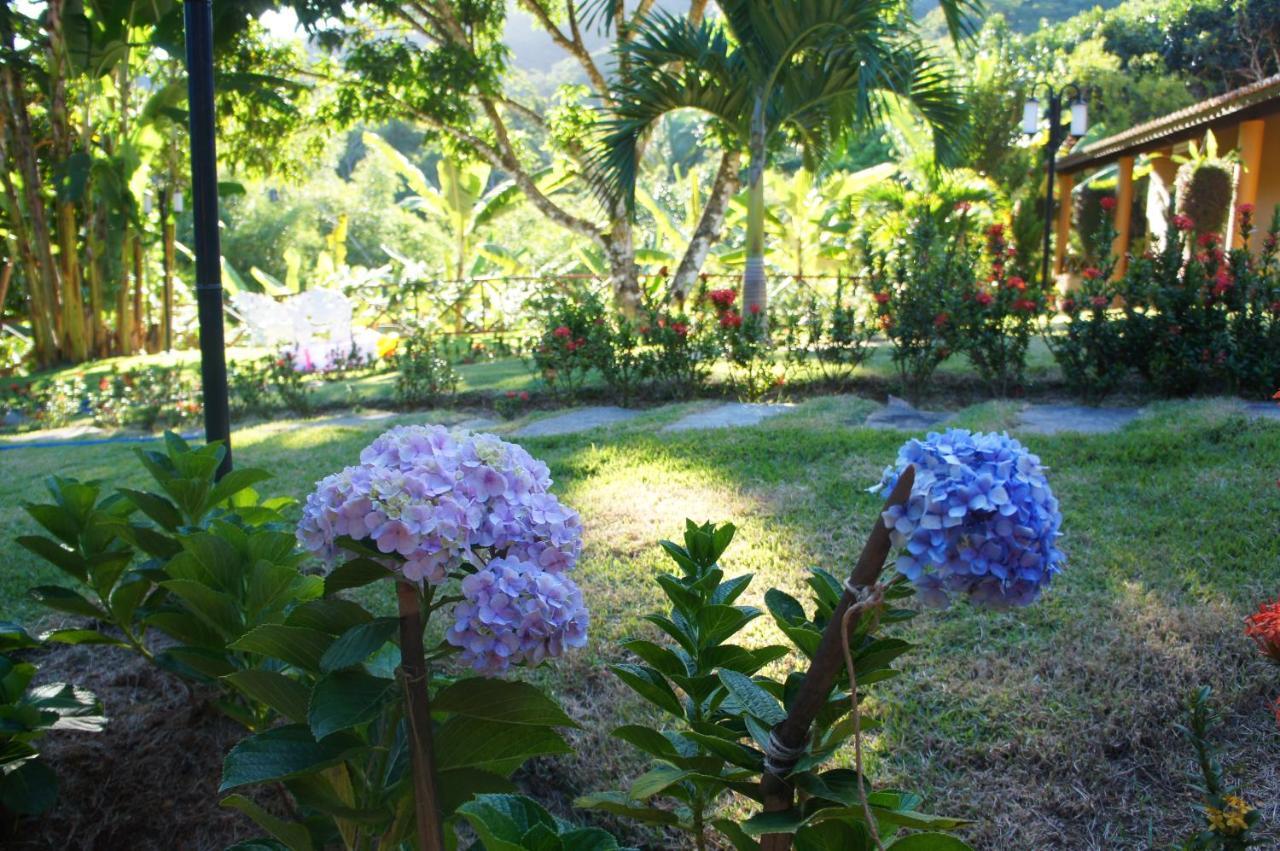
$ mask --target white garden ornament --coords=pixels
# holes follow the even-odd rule
[[[300,371],[327,371],[354,356],[367,361],[377,357],[379,334],[371,329],[352,327],[353,305],[343,293],[331,289],[306,290],[278,301],[267,295],[243,292],[232,295],[233,308],[247,329],[253,345],[268,347],[290,355]]]

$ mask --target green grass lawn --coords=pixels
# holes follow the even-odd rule
[[[870,740],[875,781],[923,792],[934,810],[971,818],[969,837],[980,849],[1133,849],[1163,846],[1194,826],[1193,757],[1175,730],[1186,694],[1198,684],[1212,684],[1225,721],[1215,732],[1227,771],[1272,826],[1280,821],[1280,734],[1265,702],[1280,693],[1280,672],[1264,665],[1242,633],[1242,616],[1280,588],[1280,424],[1243,419],[1228,402],[1159,403],[1152,414],[1114,435],[1031,437],[1026,441],[1048,464],[1063,507],[1069,567],[1037,607],[998,615],[962,607],[925,614],[900,630],[918,646],[901,678],[876,688],[867,707],[884,722]],[[592,612],[591,645],[571,658],[537,673],[582,724],[576,756],[541,770],[566,794],[613,787],[638,766],[626,747],[610,741],[607,731],[644,711],[603,667],[622,656],[619,639],[652,629],[639,618],[661,599],[651,579],[665,564],[656,540],[678,536],[685,518],[734,521],[741,531],[725,557],[728,571],[756,573],[748,601],[758,603],[770,584],[798,594],[808,565],[847,571],[873,519],[879,501],[866,492],[907,435],[859,427],[872,403],[852,397],[816,398],[755,428],[660,434],[655,426],[700,403],[656,411],[613,430],[524,441],[527,448],[550,463],[560,497],[583,514],[586,548],[577,576]],[[385,423],[366,427],[298,427],[277,421],[235,433],[237,465],[267,467],[277,476],[260,491],[304,497],[317,478],[351,462]],[[33,528],[18,507],[48,474],[101,479],[113,485],[140,485],[145,479],[128,446],[0,452],[0,535],[6,541]],[[59,576],[12,545],[8,569],[0,574],[0,616],[39,626],[43,617],[25,599],[25,588]],[[961,413],[970,428],[1005,427],[1008,406],[986,403]],[[763,618],[751,627],[753,640],[782,640]],[[462,414],[417,415],[403,421],[456,421]]]

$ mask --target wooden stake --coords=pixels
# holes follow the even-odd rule
[[[444,851],[443,821],[440,816],[434,760],[429,699],[425,658],[420,592],[415,585],[396,580],[398,598],[401,654],[400,670],[406,698],[406,715],[409,725],[414,791],[414,804],[419,846],[424,851]]]
[[[799,751],[805,747],[814,718],[826,702],[844,659],[842,644],[842,622],[846,612],[854,602],[854,596],[846,589],[826,626],[818,649],[785,719],[773,728],[772,733],[785,750]],[[892,506],[905,503],[910,496],[915,476],[914,466],[907,465],[879,514],[851,575],[851,584],[857,587],[872,586],[878,581],[891,548],[890,533],[883,520],[883,512]],[[786,811],[794,805],[794,787],[786,778],[765,770],[762,779],[763,807],[766,812]],[[767,834],[761,837],[760,851],[790,851],[793,838],[792,834]],[[858,619],[857,614],[850,619],[849,630],[856,628]]]

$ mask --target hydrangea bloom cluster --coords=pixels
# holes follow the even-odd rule
[[[463,602],[454,608],[455,623],[447,639],[464,650],[464,658],[480,670],[493,673],[521,661],[535,663],[585,641],[586,613],[579,591],[565,573],[574,567],[582,547],[579,516],[550,493],[549,469],[519,446],[490,435],[452,431],[440,426],[401,426],[384,433],[361,453],[359,464],[322,479],[306,501],[296,534],[301,545],[331,565],[339,558],[338,538],[367,542],[384,555],[383,563],[408,581],[438,585],[462,573]]]
[[[954,428],[943,433],[932,433],[924,440],[912,439],[899,450],[896,466],[887,468],[876,490],[887,496],[908,464],[915,466],[916,479],[908,503],[888,509],[883,516],[895,546],[902,549],[896,568],[912,582],[926,605],[944,606],[957,596],[978,604],[998,608],[1034,603],[1066,560],[1057,546],[1062,517],[1039,458],[1006,434],[976,433]]]
[[[586,641],[587,615],[579,589],[565,575],[539,570],[528,563],[508,558],[496,558],[483,570],[464,578],[461,583],[464,600],[455,607],[454,623],[447,632],[446,640],[462,649],[461,659],[484,673],[502,672],[514,661],[537,665],[543,658],[560,656],[566,647],[582,647]]]

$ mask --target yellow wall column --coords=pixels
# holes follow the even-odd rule
[[[1131,237],[1131,225],[1133,202],[1133,177],[1134,157],[1125,155],[1118,162],[1118,180],[1114,221],[1117,235],[1113,244],[1113,252],[1117,259],[1112,276],[1114,280],[1124,275],[1127,268]]]
[[[1236,205],[1247,204],[1256,204],[1262,168],[1262,158],[1265,122],[1261,120],[1249,120],[1241,123],[1239,127],[1238,145],[1240,161],[1236,191]],[[1242,235],[1240,231],[1237,212],[1233,209],[1230,216],[1230,240],[1232,245],[1243,246]]]
[[[1071,193],[1074,185],[1074,174],[1060,174],[1057,179],[1058,184],[1057,193],[1058,204],[1055,248],[1054,271],[1055,277],[1063,274],[1065,266],[1066,251],[1068,246],[1073,208]]]

